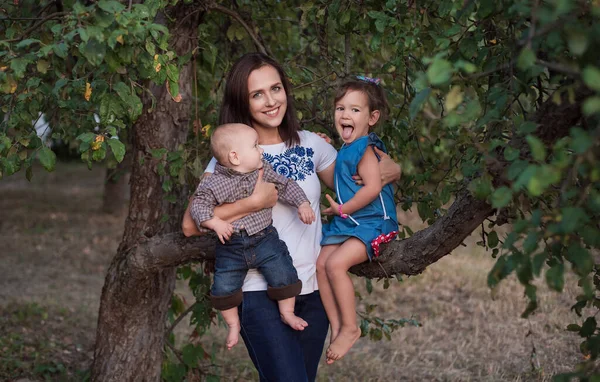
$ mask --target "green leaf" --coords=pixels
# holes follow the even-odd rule
[[[98,7],[105,11],[109,13],[115,13],[124,11],[126,9],[124,5],[123,5],[117,1],[107,0],[100,0],[98,3]]]
[[[594,66],[587,66],[582,73],[582,77],[586,85],[591,89],[596,91],[600,91],[600,69]]]
[[[80,51],[84,56],[92,65],[97,66],[101,64],[106,54],[106,45],[101,43],[95,38],[90,38],[87,43],[82,44],[80,47]]]
[[[505,207],[509,204],[512,199],[512,191],[508,187],[502,186],[494,191],[491,197],[492,206],[497,209]]]
[[[546,281],[549,287],[555,291],[562,292],[564,285],[564,265],[561,263],[557,263],[549,269],[546,273]]]
[[[526,121],[520,125],[518,129],[520,133],[525,134],[529,134],[534,132],[537,128],[537,124],[534,124],[536,123],[530,121]]]
[[[340,26],[344,26],[347,25],[350,20],[351,13],[349,9],[345,11],[344,11],[341,16],[339,20],[339,24]]]
[[[545,161],[546,157],[546,148],[542,141],[536,137],[532,135],[527,135],[526,139],[531,149],[532,154],[534,159],[539,162]]]
[[[179,70],[176,65],[171,64],[167,64],[166,67],[167,78],[172,81],[176,83],[178,82],[179,78]]]
[[[582,109],[583,113],[587,116],[589,116],[597,113],[600,112],[600,97],[596,96],[592,97],[590,97],[585,100],[583,104]]]
[[[578,207],[566,207],[561,209],[560,221],[560,225],[562,232],[568,234],[574,232],[581,226],[585,224],[590,220],[586,213],[582,208]]]
[[[95,140],[96,134],[90,132],[86,132],[86,133],[81,134],[75,139],[81,140],[81,141],[86,143],[90,143]]]
[[[37,156],[40,162],[45,169],[49,172],[50,172],[54,171],[56,162],[56,156],[54,152],[49,148],[48,147],[44,147],[38,152]]]
[[[514,269],[514,263],[505,255],[501,255],[497,260],[495,264],[491,270],[488,275],[487,282],[489,287],[492,288],[498,285],[500,281],[509,275]]]
[[[366,289],[369,294],[371,294],[373,290],[372,281],[372,280],[367,278],[366,281]]]
[[[498,235],[496,231],[492,231],[488,233],[487,238],[487,243],[489,248],[494,248],[499,244],[499,240]]]
[[[579,56],[583,54],[586,50],[588,46],[588,40],[586,34],[579,30],[573,30],[568,31],[568,43],[569,49],[575,56]]]
[[[581,329],[581,327],[579,325],[575,324],[570,324],[565,328],[569,331],[575,332],[579,332]]]
[[[61,42],[52,46],[52,49],[57,56],[64,59],[67,58],[68,52],[68,48],[66,44]]]
[[[535,54],[530,48],[526,48],[521,51],[517,60],[517,67],[522,70],[526,70],[533,66],[535,64],[536,58]]]
[[[409,115],[411,120],[413,120],[421,109],[423,105],[428,98],[431,92],[431,88],[427,88],[418,93],[412,101],[409,107]]]
[[[30,59],[22,57],[18,58],[16,58],[11,60],[11,64],[10,65],[12,70],[13,70],[16,77],[19,78],[23,77],[24,74],[26,70],[27,66],[31,61]]]
[[[504,154],[504,158],[508,161],[513,161],[520,157],[520,151],[517,149],[510,146],[509,146],[505,148],[503,154]]]
[[[440,58],[436,58],[426,71],[427,78],[431,84],[435,86],[444,84],[449,81],[452,75],[453,69],[452,65],[449,61]]]
[[[594,317],[588,317],[581,327],[580,334],[583,337],[590,337],[595,332],[597,325],[597,323]]]
[[[41,43],[41,41],[37,39],[27,39],[23,40],[16,45],[16,48],[19,49],[27,47],[35,43]]]
[[[43,73],[41,74],[46,74],[50,64],[48,61],[41,59],[39,60],[38,60],[36,65],[38,72]]]
[[[380,47],[381,47],[382,35],[381,33],[374,33],[371,39],[369,46],[371,51],[374,52],[379,51]]]
[[[594,141],[587,132],[580,128],[576,127],[571,129],[571,134],[572,138],[571,147],[577,154],[583,154],[592,146]]]
[[[584,276],[590,273],[594,265],[594,261],[588,250],[583,247],[578,243],[571,243],[568,248],[567,253],[567,259],[573,264],[575,269],[580,276]]]
[[[111,149],[115,158],[119,163],[123,160],[125,153],[125,145],[117,139],[115,138],[111,138],[107,140],[107,142]]]

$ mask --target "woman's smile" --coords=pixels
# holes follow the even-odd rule
[[[278,128],[281,124],[287,108],[287,96],[280,76],[276,69],[271,66],[266,65],[251,72],[248,78],[249,110],[253,121],[252,124],[254,128],[274,129]]]

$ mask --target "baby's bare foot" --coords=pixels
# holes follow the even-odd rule
[[[229,329],[226,341],[226,345],[228,350],[230,350],[238,343],[239,339],[239,335],[241,328],[239,324],[234,324],[229,326]]]
[[[288,313],[286,314],[281,314],[281,318],[283,322],[291,327],[292,329],[301,331],[305,329],[308,325],[306,321],[292,313]]]
[[[342,329],[336,337],[334,341],[327,350],[327,364],[331,364],[340,359],[348,352],[353,345],[360,337],[361,332],[359,328],[352,330],[346,330]]]

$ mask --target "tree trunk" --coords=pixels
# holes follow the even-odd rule
[[[145,100],[145,111],[133,127],[131,189],[129,212],[122,241],[107,273],[101,299],[92,372],[92,381],[160,381],[162,353],[164,343],[166,315],[175,283],[175,264],[164,264],[160,267],[146,267],[145,262],[136,255],[138,245],[160,233],[179,231],[185,194],[182,189],[174,191],[181,203],[172,205],[164,200],[165,194],[162,189],[162,177],[157,174],[156,167],[160,160],[152,157],[149,150],[161,148],[174,151],[185,142],[188,130],[192,102],[193,66],[190,62],[180,69],[180,92],[184,100],[177,104],[163,86],[152,86],[151,90],[157,102],[154,112],[148,114],[149,100]],[[197,45],[198,14],[196,17],[188,17],[171,32],[171,46],[180,57],[186,54]],[[183,20],[188,10],[183,4],[169,9],[169,17],[174,20]],[[170,216],[163,224],[163,215]]]

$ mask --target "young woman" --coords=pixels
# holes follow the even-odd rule
[[[272,184],[258,182],[253,194],[235,203],[217,207],[214,212],[219,218],[231,222],[260,209],[273,206],[273,225],[287,246],[302,283],[302,292],[296,299],[295,314],[307,322],[308,326],[302,331],[295,331],[281,321],[276,301],[271,300],[266,293],[267,285],[261,274],[255,270],[249,270],[243,286],[243,301],[239,309],[242,337],[262,381],[314,381],[329,325],[319,294],[316,275],[316,262],[320,251],[321,227],[319,200],[321,193],[320,179],[329,187],[333,186],[336,150],[316,134],[301,130],[292,102],[290,85],[282,68],[276,61],[260,53],[251,53],[241,57],[232,68],[228,76],[218,124],[233,123],[243,123],[253,127],[258,135],[259,144],[264,151],[263,158],[271,164],[276,172],[296,181],[307,195],[316,217],[316,222],[310,225],[302,224],[293,208],[277,202],[276,192]],[[380,168],[384,184],[397,180],[400,174],[400,167],[383,154]],[[184,235],[189,236],[200,234],[187,210],[182,225]],[[212,173],[215,162],[214,158],[205,172]]]

